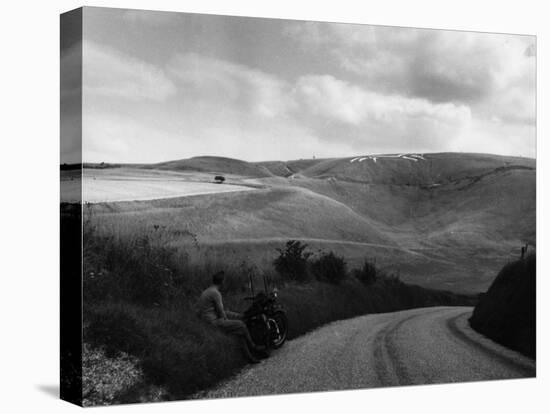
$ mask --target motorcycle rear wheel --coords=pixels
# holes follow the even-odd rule
[[[288,320],[287,316],[285,312],[281,310],[275,312],[272,318],[276,323],[278,332],[274,332],[271,340],[271,344],[272,348],[277,349],[281,347],[287,339],[288,329]]]

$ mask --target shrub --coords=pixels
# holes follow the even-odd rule
[[[312,254],[304,251],[308,246],[296,240],[291,240],[286,243],[285,249],[277,249],[279,255],[273,262],[275,269],[283,278],[294,281],[304,281],[308,279],[308,259]]]
[[[379,275],[379,271],[376,267],[374,263],[370,263],[366,258],[363,265],[360,269],[354,269],[353,274],[359,281],[365,285],[371,285],[376,282]]]
[[[318,280],[334,284],[338,284],[346,278],[347,274],[347,266],[344,258],[336,255],[331,251],[328,253],[323,253],[315,260],[313,262],[311,266],[312,272]]]
[[[377,270],[378,278],[379,281],[386,286],[391,287],[402,287],[406,286],[404,282],[401,281],[399,274],[391,274],[381,273],[380,270]]]

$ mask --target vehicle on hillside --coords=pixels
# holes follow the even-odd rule
[[[251,301],[251,304],[244,314],[243,320],[247,326],[254,342],[267,348],[274,349],[278,349],[285,343],[288,333],[288,320],[286,312],[280,303],[278,303],[278,292],[276,288],[269,290],[267,281],[264,275],[264,291],[255,294],[252,275],[249,275],[250,281],[251,296],[245,298],[245,300]]]

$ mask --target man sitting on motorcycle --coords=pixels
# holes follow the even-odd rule
[[[267,357],[266,348],[256,345],[253,341],[246,325],[241,319],[241,314],[224,309],[221,292],[223,285],[225,276],[223,270],[214,274],[212,278],[212,285],[202,292],[198,304],[198,310],[201,318],[207,322],[212,324],[220,328],[227,333],[239,337],[241,341],[243,351],[250,362],[256,363],[260,361],[253,355],[255,354],[261,357]]]

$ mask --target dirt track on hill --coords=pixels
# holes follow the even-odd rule
[[[444,383],[530,377],[535,376],[535,362],[524,356],[500,346],[472,330],[467,321],[472,309],[465,307],[437,307],[382,314],[369,315],[330,324],[311,333],[289,342],[268,359],[255,366],[249,366],[232,379],[200,397],[213,398],[336,390],[405,385]]]

